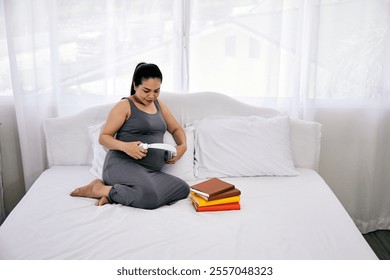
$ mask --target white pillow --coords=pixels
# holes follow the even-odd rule
[[[180,178],[186,181],[192,181],[196,180],[194,174],[194,126],[189,126],[184,128],[187,140],[187,149],[186,153],[182,157],[181,159],[174,164],[165,164],[162,170],[164,172]],[[176,143],[172,135],[168,131],[164,135],[164,143],[170,144],[176,147]]]
[[[195,177],[200,178],[223,177],[262,176],[295,176],[299,174],[295,169],[293,161],[290,136],[290,124],[288,116],[282,116],[267,118],[256,116],[213,116],[194,122],[195,130]]]
[[[70,117],[56,118],[49,118],[44,121],[43,125],[45,136],[48,163],[49,167],[56,166],[87,165],[90,163],[93,156],[90,147],[90,140],[86,128],[88,125],[83,126],[86,121],[75,116],[68,116]]]
[[[92,145],[93,156],[92,163],[91,161],[92,166],[90,169],[90,173],[96,177],[101,178],[102,178],[102,171],[104,162],[108,149],[101,145],[98,141],[102,126],[104,125],[104,122],[91,126],[88,127],[88,132]]]
[[[184,129],[187,139],[187,151],[179,161],[174,164],[165,164],[162,170],[164,172],[180,178],[186,181],[193,181],[195,180],[193,168],[194,164],[194,128],[190,126]],[[100,123],[95,125],[88,127],[88,131],[89,135],[92,145],[93,155],[92,166],[90,169],[90,173],[96,177],[102,178],[102,171],[105,158],[107,151],[105,147],[99,144],[98,140],[102,127],[104,123]],[[170,144],[176,147],[176,144],[172,136],[168,131],[164,135],[164,143]]]
[[[291,139],[293,155],[294,163],[296,167],[314,169],[312,170],[318,171],[319,169],[320,151],[321,143],[321,124],[314,122],[290,118],[291,135]]]

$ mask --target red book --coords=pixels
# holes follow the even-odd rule
[[[212,178],[200,183],[194,185],[190,187],[191,188],[189,189],[195,193],[202,195],[209,198],[209,199],[218,194],[234,189],[235,187],[233,184],[229,183],[217,178]]]
[[[234,203],[221,204],[208,206],[197,207],[195,203],[193,203],[194,206],[197,212],[217,211],[240,210],[240,203],[238,202]]]

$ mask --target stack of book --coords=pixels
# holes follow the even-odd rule
[[[212,178],[200,183],[194,185],[190,187],[190,198],[197,212],[213,211],[236,210],[240,210],[240,199],[241,191],[232,184],[217,178]]]

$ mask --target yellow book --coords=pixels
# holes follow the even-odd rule
[[[200,207],[205,206],[215,205],[222,204],[238,202],[240,202],[240,196],[234,196],[220,199],[209,201],[207,201],[195,194],[196,193],[191,192],[190,197],[190,198],[196,205]]]

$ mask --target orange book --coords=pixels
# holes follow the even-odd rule
[[[231,203],[240,202],[240,196],[235,196],[219,199],[208,201],[204,200],[203,198],[196,194],[192,192],[191,192],[189,198],[199,207],[208,206],[212,205],[225,204]]]
[[[210,198],[221,193],[234,189],[235,187],[233,184],[229,183],[217,178],[212,178],[200,183],[194,185],[190,187],[190,190],[196,193],[204,196]]]
[[[218,204],[219,205],[204,206],[198,207],[194,202],[193,204],[197,212],[202,212],[215,211],[219,211],[236,210],[240,210],[240,203],[238,202],[234,202],[236,203]]]

